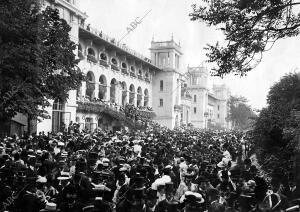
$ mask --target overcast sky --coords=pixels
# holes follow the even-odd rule
[[[196,0],[78,0],[79,7],[82,11],[86,12],[89,17],[86,22],[92,26],[119,40],[127,32],[126,28],[138,17],[143,17],[150,9],[151,11],[136,28],[136,29],[121,41],[125,43],[131,48],[138,51],[146,56],[150,57],[149,49],[152,38],[156,41],[170,40],[173,32],[175,42],[180,41],[184,55],[183,60],[184,67],[191,66],[197,66],[201,64],[206,60],[204,47],[208,43],[213,44],[218,41],[222,41],[222,34],[214,29],[208,27],[204,24],[199,22],[191,22],[188,15],[191,11],[191,4],[202,1]],[[241,95],[247,98],[250,104],[255,108],[260,109],[266,105],[266,97],[270,87],[284,75],[300,67],[300,40],[299,37],[282,40],[276,43],[272,50],[264,54],[262,63],[251,72],[246,77],[228,76],[222,79],[215,77],[210,77],[210,85],[224,83],[230,88],[232,95]]]

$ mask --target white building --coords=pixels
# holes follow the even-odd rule
[[[183,117],[183,124],[187,124],[192,123],[194,127],[203,128],[214,128],[218,129],[225,128],[230,128],[230,126],[227,118],[229,107],[228,109],[227,103],[230,96],[230,92],[226,85],[214,85],[212,91],[209,90],[208,83],[209,77],[208,70],[204,67],[188,67],[187,78],[184,88],[185,92],[183,94],[184,98],[185,97]]]
[[[183,124],[192,124],[196,127],[203,128],[218,125],[222,128],[228,127],[226,119],[227,115],[227,100],[229,96],[228,88],[221,86],[215,86],[213,92],[209,92],[207,85],[209,76],[207,70],[202,67],[188,68],[188,74],[181,74],[186,72],[181,60],[182,53],[181,46],[174,41],[172,36],[171,41],[152,41],[150,49],[151,60],[129,48],[124,44],[119,43],[114,39],[84,23],[87,16],[77,6],[76,0],[42,0],[44,7],[50,6],[58,9],[61,17],[65,19],[71,27],[70,38],[79,46],[75,53],[80,58],[79,69],[87,76],[87,80],[83,82],[80,88],[69,92],[69,99],[65,102],[60,102],[56,100],[51,101],[52,107],[46,108],[51,118],[37,123],[35,127],[36,132],[59,132],[72,121],[79,123],[82,129],[94,130],[98,127],[113,130],[117,130],[127,125],[125,121],[117,120],[121,115],[119,108],[128,104],[138,107],[145,112],[152,112],[147,110],[151,107],[157,116],[153,119],[160,124],[169,128],[177,127]],[[94,103],[93,99],[99,99],[107,104],[113,104],[110,108],[101,103]]]

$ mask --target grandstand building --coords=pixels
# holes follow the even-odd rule
[[[219,124],[222,129],[228,127],[226,122],[227,112],[226,104],[228,97],[227,87],[215,86],[211,94],[207,87],[208,74],[206,69],[202,67],[188,68],[187,75],[181,60],[182,53],[181,46],[174,41],[173,37],[168,41],[156,41],[152,40],[150,50],[151,55],[150,59],[131,49],[124,44],[85,23],[87,16],[77,6],[77,0],[42,0],[43,7],[51,6],[58,9],[62,18],[66,20],[71,27],[70,38],[79,46],[75,53],[80,60],[78,67],[86,76],[86,80],[77,91],[70,91],[68,100],[64,102],[52,100],[52,106],[46,109],[51,117],[50,119],[45,119],[41,122],[37,122],[33,131],[38,132],[57,132],[68,126],[71,122],[79,124],[81,129],[93,130],[99,127],[108,130],[118,130],[125,126],[131,127],[122,112],[127,103],[133,105],[142,113],[155,113],[154,121],[171,129],[183,125],[191,124],[196,127],[203,128]]]

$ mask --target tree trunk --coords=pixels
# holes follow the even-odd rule
[[[298,141],[295,152],[296,156],[295,154],[295,176],[294,180],[295,178],[296,188],[296,194],[298,199],[300,196],[300,137],[299,133],[297,137]]]
[[[30,136],[32,132],[31,120],[32,120],[31,116],[28,115],[27,118],[27,132],[28,136]]]
[[[1,137],[10,136],[10,120],[12,119],[8,118],[3,118],[3,117],[1,118],[0,116],[0,139]]]

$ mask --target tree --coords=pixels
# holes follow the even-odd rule
[[[208,61],[216,64],[211,73],[216,76],[222,76],[229,73],[233,73],[236,75],[244,75],[258,65],[262,58],[263,53],[270,50],[276,41],[280,39],[296,36],[299,34],[300,18],[294,7],[300,5],[300,1],[294,0],[202,0],[202,6],[192,5],[193,11],[190,15],[192,21],[199,20],[204,22],[211,26],[215,26],[225,34],[225,42],[223,46],[218,43],[214,45],[209,45],[205,48],[207,51]]]
[[[47,114],[44,108],[50,105],[49,100],[59,98],[62,102],[68,98],[68,91],[77,89],[83,79],[83,75],[77,67],[78,62],[73,52],[76,48],[75,43],[70,40],[69,33],[71,29],[67,22],[59,17],[58,10],[54,10],[49,7],[42,11],[38,0],[0,0],[0,119],[3,124],[11,119],[17,112],[27,114],[30,118],[47,117]]]
[[[299,128],[299,122],[292,114],[292,110],[300,110],[300,73],[291,73],[282,77],[280,81],[276,83],[271,87],[267,97],[268,106],[266,108],[262,109],[256,122],[253,132],[256,145],[256,149],[260,151],[259,157],[260,161],[266,170],[273,170],[280,167],[286,170],[284,172],[292,172],[292,158],[294,155],[295,148],[297,144],[297,131]]]
[[[228,118],[232,123],[234,129],[244,130],[250,128],[253,123],[253,118],[257,117],[251,108],[247,103],[248,101],[245,97],[239,96],[241,97],[235,96],[231,96],[228,102],[229,112],[229,114]]]

